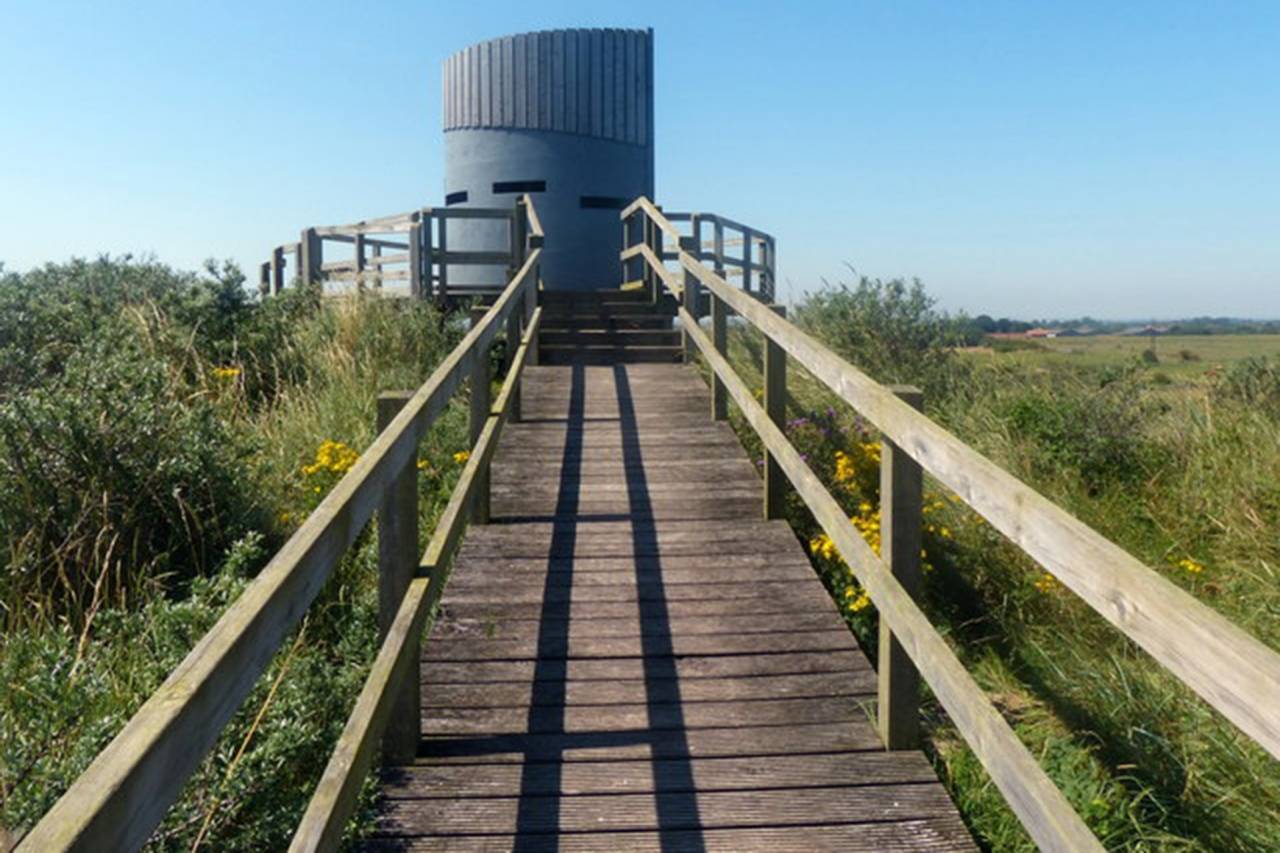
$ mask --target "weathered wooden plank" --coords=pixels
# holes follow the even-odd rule
[[[498,600],[513,603],[536,604],[576,600],[582,602],[605,602],[731,600],[740,602],[745,611],[775,597],[790,598],[794,601],[810,601],[815,608],[820,603],[814,599],[826,594],[821,587],[804,586],[799,588],[792,582],[761,582],[748,588],[728,587],[713,583],[689,584],[642,584],[638,586],[592,586],[574,590],[559,588],[544,591],[541,586],[513,586],[503,590],[451,590],[449,601],[455,605],[470,602],[486,602]]]
[[[429,693],[431,685],[524,682],[550,680],[570,685],[576,682],[606,681],[613,682],[656,680],[645,670],[645,660],[638,658],[574,659],[540,673],[534,660],[467,662],[435,661],[423,668],[423,688]],[[667,675],[680,679],[684,685],[703,679],[742,678],[760,676],[804,675],[819,673],[840,673],[855,681],[872,670],[865,656],[859,650],[839,650],[822,654],[770,652],[761,654],[682,656],[670,662]],[[433,701],[429,694],[424,700]]]
[[[792,827],[754,827],[742,829],[707,828],[688,830],[605,832],[561,832],[539,835],[517,835],[461,834],[447,836],[391,835],[369,841],[363,848],[372,851],[436,851],[440,853],[470,853],[513,849],[575,853],[582,851],[621,850],[637,853],[665,853],[672,850],[697,850],[709,853],[742,853],[792,851],[811,853],[900,853],[907,850],[922,853],[950,853],[975,849],[958,817],[938,816],[928,818],[827,824],[808,832]]]
[[[784,826],[803,827],[837,822],[903,820],[954,815],[953,806],[940,786],[923,784],[887,784],[875,787],[873,796],[858,788],[802,789],[697,792],[695,796],[664,796],[660,825],[658,798],[651,795],[590,795],[557,798],[556,808],[520,808],[521,797],[454,799],[398,799],[388,801],[378,823],[377,834],[396,834],[427,825],[440,835],[467,832],[515,832],[517,817],[521,818],[523,832],[626,831],[660,829],[667,831],[715,827]]]
[[[809,563],[798,553],[775,556],[767,553],[717,554],[706,548],[703,553],[664,556],[648,559],[624,556],[581,556],[573,559],[533,557],[516,558],[494,557],[489,563],[468,567],[466,579],[482,578],[489,582],[504,582],[516,576],[527,577],[551,574],[571,574],[575,582],[592,583],[616,583],[625,579],[617,576],[657,576],[674,583],[709,581],[723,582],[732,578],[746,582],[753,580],[779,580],[805,578],[811,571]]]
[[[832,628],[831,613],[815,612],[757,617],[751,620],[737,620],[724,616],[700,617],[643,617],[634,614],[628,619],[582,619],[501,620],[483,615],[463,617],[448,612],[438,620],[431,633],[432,641],[471,638],[489,640],[567,639],[573,641],[595,638],[632,638],[644,636],[673,636],[775,634],[791,632],[828,630]]]
[[[544,614],[540,608],[530,608],[527,604],[502,600],[476,601],[466,603],[451,601],[445,603],[446,611],[466,616],[482,615],[494,618],[535,621],[543,619],[609,619],[633,616],[637,611],[636,601],[616,602],[570,601],[564,608],[558,608],[559,615]],[[806,596],[782,601],[763,599],[752,602],[748,611],[743,599],[712,599],[663,602],[669,617],[692,616],[727,615],[736,617],[736,623],[746,629],[754,623],[757,617],[812,612],[823,609],[834,611],[834,604],[828,599],[816,602]]]
[[[596,794],[632,794],[694,790],[699,792],[745,790],[765,788],[845,788],[844,796],[860,796],[855,789],[890,784],[935,783],[937,774],[922,753],[844,752],[801,756],[786,755],[684,759],[657,759],[653,761],[547,762],[526,768],[519,765],[429,764],[396,768],[383,773],[387,799],[436,799],[444,797],[573,796]]]
[[[654,754],[686,754],[691,757],[823,754],[848,750],[879,751],[884,748],[872,726],[841,721],[833,723],[797,723],[787,726],[720,725],[704,728],[620,731],[468,736],[425,734],[416,763],[472,763],[478,760],[494,763],[549,761],[651,760]]]
[[[875,695],[876,683],[868,671],[853,676],[849,673],[834,673],[694,679],[686,683],[675,679],[639,679],[624,681],[580,681],[569,684],[542,682],[494,684],[462,684],[436,685],[422,691],[427,708],[517,708],[571,706],[594,706],[601,713],[611,713],[609,706],[675,704],[716,701],[746,702],[787,698],[860,697],[869,698]]]
[[[507,660],[520,658],[541,659],[642,656],[649,651],[641,638],[596,637],[583,642],[547,643],[540,646],[536,639],[527,640],[434,638],[427,644],[424,660]],[[668,644],[675,655],[737,654],[777,651],[808,651],[817,653],[854,648],[851,636],[842,625],[830,630],[781,632],[770,635],[745,634],[713,635],[672,635]]]

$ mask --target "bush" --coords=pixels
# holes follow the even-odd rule
[[[1215,390],[1219,396],[1244,402],[1280,414],[1280,362],[1267,356],[1254,356],[1238,361],[1218,377]]]
[[[953,322],[934,308],[934,302],[917,279],[908,285],[901,280],[881,281],[862,277],[853,289],[846,285],[830,286],[808,296],[796,309],[796,322],[862,370],[881,382],[911,382],[938,393],[951,383],[958,368],[953,349],[957,341]]]
[[[169,365],[113,331],[100,332],[68,356],[59,376],[0,403],[0,602],[5,630],[43,615],[68,614],[77,622],[103,605],[124,606],[144,587],[168,586],[207,571],[228,543],[243,533],[250,514],[244,443],[216,415],[212,403],[174,384]]]
[[[1141,481],[1154,464],[1157,450],[1145,437],[1143,426],[1146,412],[1133,383],[1101,377],[1098,384],[1075,381],[1060,376],[1054,383],[1029,384],[999,400],[996,415],[1006,427],[1015,442],[1030,443],[1033,449],[1029,455],[1036,476],[1051,478],[1063,466],[1077,473],[1089,494],[1096,494],[1113,485]]]

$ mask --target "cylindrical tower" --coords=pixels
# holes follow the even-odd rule
[[[653,30],[572,29],[528,33],[494,39],[466,48],[446,60],[443,71],[443,106],[446,144],[445,194],[447,206],[496,207],[512,205],[520,193],[530,193],[547,234],[541,273],[548,289],[593,289],[618,286],[621,232],[618,211],[638,195],[654,196]],[[450,248],[493,247],[501,225],[491,221],[455,220],[450,226]],[[450,279],[461,284],[489,284],[500,280],[501,271],[467,267],[450,270]]]

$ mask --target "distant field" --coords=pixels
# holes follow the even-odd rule
[[[1161,366],[1180,373],[1195,374],[1251,356],[1262,355],[1280,356],[1280,335],[1177,335],[1156,337],[1107,335],[1088,337],[1041,339],[1033,342],[1043,348],[1037,348],[998,353],[987,347],[975,347],[964,350],[970,357],[992,359],[1005,363],[1033,366],[1053,364],[1091,366],[1121,363],[1139,358],[1143,350],[1154,348]]]

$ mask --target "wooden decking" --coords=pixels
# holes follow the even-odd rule
[[[523,422],[507,426],[493,471],[492,524],[469,529],[423,657],[423,738],[415,765],[386,769],[374,849],[495,850],[972,850],[974,845],[927,760],[918,752],[883,752],[869,715],[876,679],[785,522],[761,521],[761,479],[728,426],[710,421],[707,388],[692,370],[674,364],[531,367],[523,385]]]

